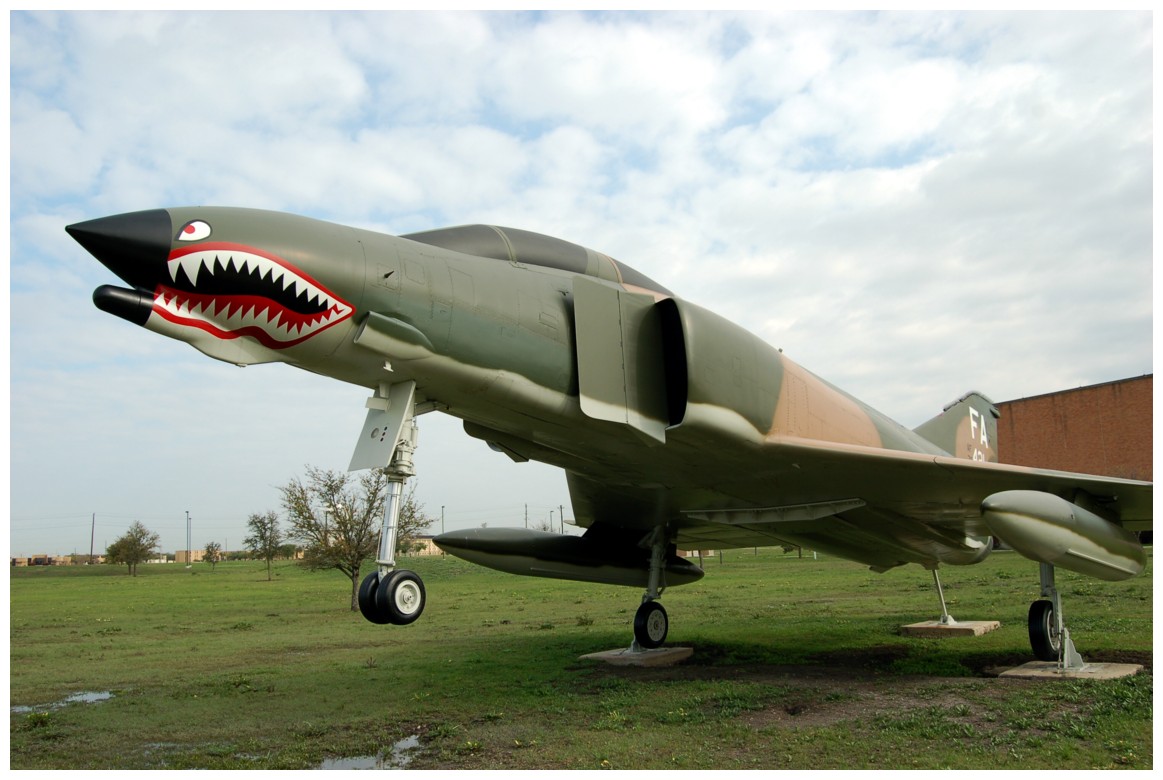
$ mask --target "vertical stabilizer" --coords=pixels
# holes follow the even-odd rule
[[[916,433],[955,457],[979,461],[998,462],[996,436],[999,411],[989,399],[977,392],[971,392],[945,407],[942,413],[914,429]]]

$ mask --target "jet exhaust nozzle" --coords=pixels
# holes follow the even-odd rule
[[[95,305],[104,312],[118,316],[136,325],[144,326],[153,308],[153,295],[136,289],[127,289],[109,285],[104,285],[94,290],[93,299]]]
[[[1025,490],[1012,490],[996,493],[986,498],[981,505],[983,518],[995,536],[1027,558],[1108,581],[1124,580],[1142,572],[1146,562],[1146,553],[1136,535],[1069,501],[1045,492]]]

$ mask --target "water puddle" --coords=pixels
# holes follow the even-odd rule
[[[406,769],[413,759],[413,752],[421,747],[419,735],[413,735],[393,744],[389,750],[383,751],[376,755],[331,759],[324,760],[318,768],[325,770],[359,770],[370,769],[393,770]]]
[[[11,714],[24,714],[59,709],[72,704],[84,704],[101,702],[113,698],[113,694],[107,690],[100,692],[81,692],[73,694],[60,701],[46,705],[30,706],[11,706]]]

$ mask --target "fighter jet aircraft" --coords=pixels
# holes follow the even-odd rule
[[[236,208],[170,208],[100,218],[66,227],[71,236],[129,286],[100,286],[92,296],[99,309],[193,346],[213,358],[240,365],[278,361],[373,390],[350,468],[386,468],[391,482],[377,568],[359,588],[360,609],[371,622],[405,624],[420,616],[427,596],[419,576],[395,567],[395,527],[401,486],[411,474],[417,415],[436,410],[462,419],[465,431],[516,461],[537,460],[565,469],[580,537],[505,528],[447,532],[435,540],[448,553],[508,572],[645,588],[634,623],[634,649],[658,648],[668,635],[668,617],[659,600],[665,587],[696,581],[704,573],[675,550],[795,545],[858,561],[880,572],[912,562],[926,568],[981,563],[999,540],[1041,566],[1041,597],[1029,610],[1029,631],[1035,656],[1068,666],[1080,662],[1064,624],[1055,566],[1111,581],[1135,576],[1145,567],[1145,552],[1133,531],[1151,528],[1152,483],[1009,466],[996,463],[996,408],[982,394],[970,393],[911,431],[801,367],[752,333],[670,292],[623,262],[568,241],[514,229],[475,224],[395,237],[286,214]]]

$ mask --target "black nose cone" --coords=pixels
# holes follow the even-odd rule
[[[157,209],[101,218],[67,226],[66,231],[91,254],[123,280],[137,288],[152,289],[164,276],[174,230],[167,210]]]

